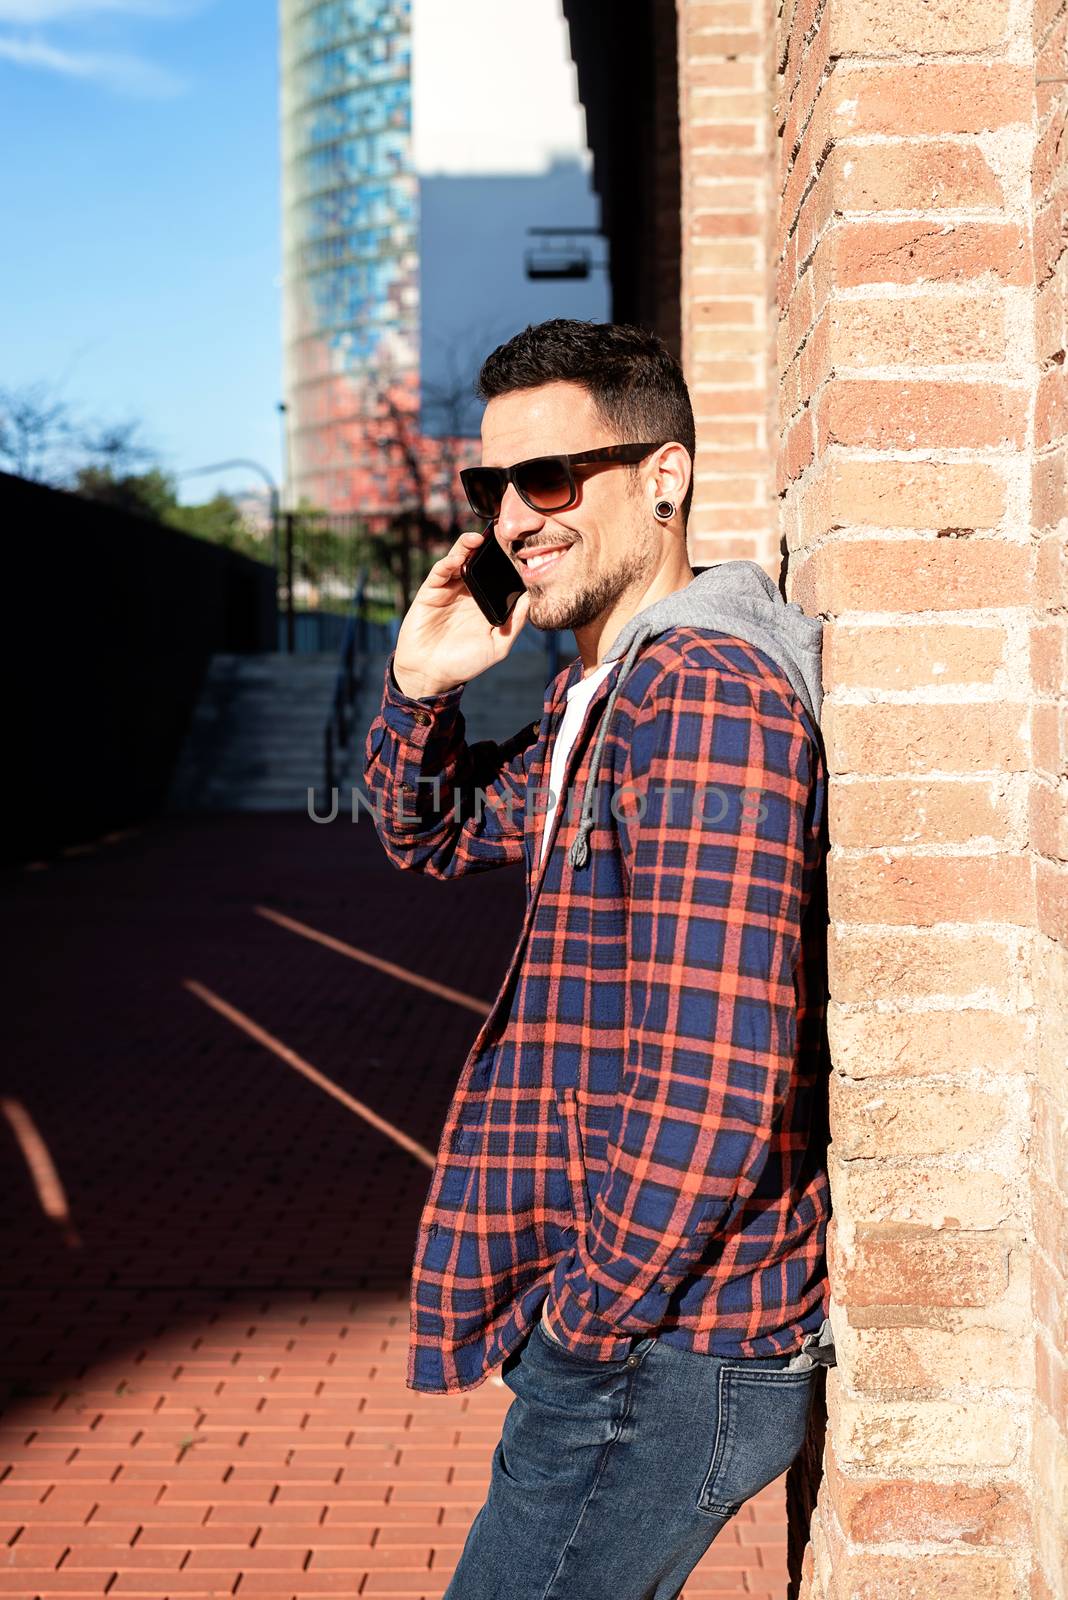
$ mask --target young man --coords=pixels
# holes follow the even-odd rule
[[[432,568],[402,623],[366,747],[365,775],[385,851],[396,865],[443,879],[523,861],[528,909],[508,973],[459,1077],[418,1231],[412,1282],[409,1387],[449,1393],[477,1386],[497,1364],[514,1395],[493,1460],[490,1492],[471,1528],[445,1600],[669,1600],[739,1505],[788,1468],[804,1437],[816,1368],[827,1337],[825,955],[826,764],[819,735],[821,623],[786,603],[757,563],[733,560],[692,572],[685,537],[695,442],[692,412],[681,369],[658,339],[637,328],[556,320],[526,330],[490,354],[481,371],[483,465],[462,474],[470,502],[521,572],[525,590],[505,625],[491,628],[458,574],[483,535],[466,532]],[[463,685],[506,655],[525,624],[574,630],[579,656],[548,686],[542,717],[503,744],[464,742]]]

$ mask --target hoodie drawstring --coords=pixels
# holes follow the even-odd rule
[[[593,800],[596,774],[604,746],[613,709],[624,680],[628,674],[642,645],[655,630],[648,628],[637,633],[632,641],[611,691],[602,716],[593,753],[581,810],[577,835],[569,848],[568,861],[575,870],[586,866],[589,856],[588,837],[594,825]]]

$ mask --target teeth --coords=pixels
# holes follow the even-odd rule
[[[562,549],[552,552],[528,558],[527,563],[528,569],[534,570],[548,561],[556,559],[557,556],[563,553]]]

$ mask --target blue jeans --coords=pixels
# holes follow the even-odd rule
[[[650,1336],[636,1340],[628,1357],[607,1363],[578,1357],[552,1339],[539,1321],[501,1367],[502,1380],[514,1393],[493,1458],[488,1495],[473,1523],[443,1600],[675,1600],[703,1553],[742,1504],[788,1469],[803,1443],[818,1367],[790,1367],[791,1355],[747,1359],[695,1354]]]

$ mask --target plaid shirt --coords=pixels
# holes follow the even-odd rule
[[[828,1314],[825,1235],[831,1205],[826,1167],[826,765],[819,733],[780,667],[758,647],[714,629],[677,625],[647,642],[619,691],[601,758],[588,864],[577,871],[567,861],[598,723],[620,665],[598,687],[569,758],[543,864],[539,861],[553,736],[583,665],[578,657],[547,686],[542,717],[505,742],[465,743],[460,687],[418,700],[399,692],[388,660],[381,704],[366,738],[364,779],[382,844],[394,865],[443,879],[523,861],[527,880],[527,911],[509,968],[458,1078],[418,1230],[411,1285],[408,1387],[450,1393],[474,1387],[524,1339],[540,1313],[549,1333],[578,1357],[615,1362],[646,1334],[699,1354],[762,1356],[796,1351]]]

